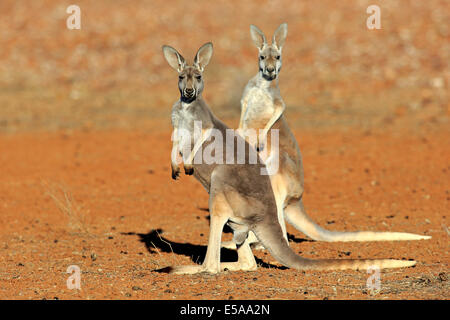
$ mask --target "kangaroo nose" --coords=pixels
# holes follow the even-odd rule
[[[188,93],[193,93],[194,91],[195,90],[191,88],[187,88],[184,90]]]
[[[273,73],[275,69],[273,68],[275,67],[267,67],[267,71],[270,73]]]

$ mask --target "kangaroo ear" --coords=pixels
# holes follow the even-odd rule
[[[254,25],[250,25],[250,31],[251,37],[254,43],[259,50],[263,50],[262,49],[267,42],[264,34],[259,28]]]
[[[177,50],[169,46],[165,45],[162,48],[164,56],[167,61],[171,67],[180,72],[184,69],[185,65],[185,60],[177,51]]]
[[[283,47],[287,34],[287,23],[283,23],[278,27],[273,36],[272,43],[279,49],[281,49]]]
[[[211,59],[213,51],[213,46],[211,42],[208,42],[201,46],[198,51],[194,59],[194,66],[202,72]]]

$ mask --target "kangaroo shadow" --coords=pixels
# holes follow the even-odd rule
[[[170,240],[160,235],[163,233],[162,229],[154,229],[145,234],[143,233],[130,232],[126,233],[121,233],[122,235],[137,236],[139,237],[139,241],[143,243],[150,254],[156,254],[159,252],[172,253],[189,257],[194,263],[199,264],[203,263],[205,256],[206,256],[207,246],[188,243],[181,243]],[[237,252],[231,249],[221,248],[221,262],[234,262],[238,260]],[[260,267],[278,269],[284,270],[286,267],[269,264],[256,257],[254,258]],[[167,268],[163,268],[155,271],[160,272],[167,272]]]
[[[298,238],[294,235],[289,233],[286,235],[288,236],[288,240],[291,242],[297,243],[310,242],[317,242],[314,240],[306,239],[302,238]]]

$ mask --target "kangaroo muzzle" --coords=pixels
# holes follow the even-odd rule
[[[275,71],[275,68],[273,67],[267,67],[266,69],[266,73],[267,71],[270,75],[271,74]]]
[[[277,71],[276,73],[275,67],[271,66],[267,67],[266,67],[263,73],[263,77],[267,80],[270,81],[274,80],[277,76]]]
[[[185,88],[183,93],[187,98],[191,98],[195,96],[195,89],[191,88]]]

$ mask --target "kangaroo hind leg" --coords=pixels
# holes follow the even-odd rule
[[[225,196],[224,193],[212,192],[210,196],[210,228],[209,240],[205,259],[202,265],[183,266],[179,266],[171,268],[171,273],[182,274],[193,274],[202,272],[217,273],[221,272],[220,258],[221,240],[223,228],[230,217],[232,213],[231,209]]]
[[[233,230],[234,234],[232,242],[235,244],[237,250],[238,256],[238,262],[231,262],[221,263],[221,269],[223,270],[227,269],[231,271],[253,271],[257,269],[256,261],[253,254],[250,246],[251,240],[249,236],[250,234],[247,226],[243,225],[236,224],[231,222],[229,224]]]

